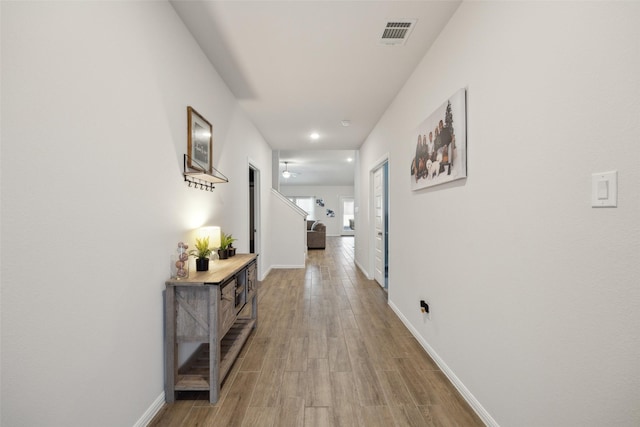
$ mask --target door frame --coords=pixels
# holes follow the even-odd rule
[[[355,208],[355,197],[353,196],[339,196],[340,214],[340,223],[339,227],[341,236],[354,236],[355,234],[355,230],[345,231],[343,228],[342,222],[344,218],[344,200],[347,199],[353,201]],[[354,213],[354,220],[355,218],[355,211]]]
[[[261,250],[261,178],[261,172],[256,162],[249,158],[247,160],[247,190],[246,211],[248,213],[251,205],[250,200],[250,193],[249,188],[250,184],[248,176],[250,170],[254,170],[254,208],[253,212],[254,216],[254,227],[255,231],[254,236],[254,250],[256,254],[260,254]],[[257,257],[258,277],[261,277],[262,267],[262,257]],[[247,220],[246,229],[250,231],[250,215],[247,215]],[[250,235],[248,235],[247,248],[248,253],[250,249]]]
[[[375,219],[375,190],[374,175],[377,170],[383,167],[386,162],[387,165],[387,179],[382,181],[385,194],[384,198],[387,202],[384,207],[389,218],[390,214],[390,197],[388,185],[390,168],[389,153],[385,153],[382,157],[377,160],[369,170],[369,230],[369,259],[370,267],[369,280],[375,280]],[[384,244],[388,245],[388,225],[383,220],[383,232]],[[387,252],[383,250],[384,254],[383,264],[388,265]],[[383,289],[388,290],[388,275],[385,284],[380,284]]]

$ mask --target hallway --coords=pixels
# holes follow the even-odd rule
[[[366,279],[354,264],[354,237],[328,237],[326,250],[309,251],[306,270],[273,270],[259,287],[259,326],[250,338],[223,385],[219,402],[210,406],[207,393],[188,393],[173,404],[163,408],[150,425],[155,426],[260,426],[268,427],[311,426],[479,426],[484,425],[389,307],[386,294],[377,283]]]

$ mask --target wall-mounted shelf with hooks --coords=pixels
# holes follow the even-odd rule
[[[183,173],[185,182],[188,182],[190,187],[199,188],[203,190],[211,191],[215,188],[214,184],[223,183],[228,183],[228,178],[218,170],[213,167],[211,171],[206,171],[205,167],[199,168],[188,167],[189,164],[200,166],[200,165],[197,161],[186,154],[184,154],[184,173]]]

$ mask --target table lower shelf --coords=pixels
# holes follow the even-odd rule
[[[179,369],[174,389],[177,391],[203,391],[210,390],[209,368],[210,352],[209,344],[205,343],[199,346],[199,347],[191,358]],[[230,370],[239,353],[249,336],[257,320],[249,318],[238,318],[220,342],[221,360],[219,370],[219,381],[222,382]]]

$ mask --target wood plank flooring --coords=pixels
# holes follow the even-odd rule
[[[165,405],[149,425],[154,426],[235,426],[286,427],[293,426],[316,427],[332,426],[361,427],[418,426],[480,426],[484,425],[386,303],[387,295],[377,283],[366,279],[354,264],[354,237],[327,237],[327,249],[309,251],[306,269],[273,270],[261,284],[259,290],[259,326],[251,335],[223,385],[220,400],[213,406],[208,401],[208,393],[184,392],[174,404]]]

